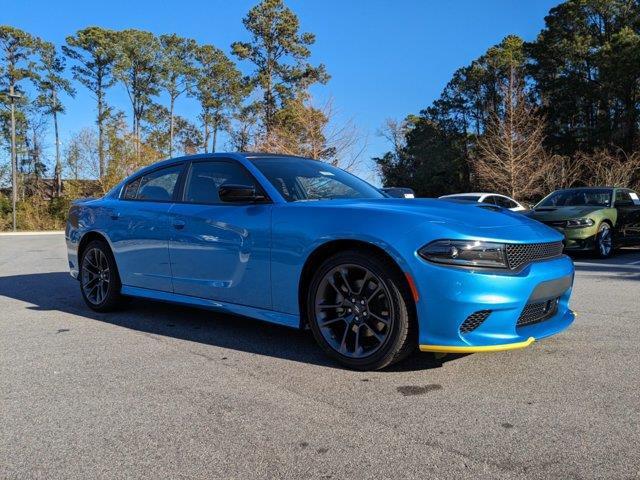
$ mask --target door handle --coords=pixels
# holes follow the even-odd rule
[[[112,220],[118,220],[120,217],[120,212],[111,211],[110,210],[109,215]]]
[[[184,228],[186,224],[186,222],[182,220],[174,220],[173,223],[173,227],[178,230],[180,230]]]

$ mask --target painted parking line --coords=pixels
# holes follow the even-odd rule
[[[584,263],[574,263],[575,267],[579,268],[582,267],[597,267],[610,269],[615,270],[621,269],[626,270],[636,271],[640,271],[640,262],[637,262],[625,264],[615,264],[593,263]]]
[[[0,236],[31,236],[52,235],[57,235],[64,234],[64,231],[34,231],[14,232],[0,232]]]

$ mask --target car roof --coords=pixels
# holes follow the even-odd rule
[[[561,191],[580,190],[605,190],[622,189],[626,189],[626,187],[620,187],[600,186],[592,186],[588,187],[574,187],[555,190],[557,191]]]
[[[457,196],[455,197],[470,196],[487,196],[489,195],[494,196],[498,196],[502,197],[509,198],[508,196],[496,193],[484,192],[465,192],[467,193],[463,193],[446,195],[440,198],[449,197]]]
[[[255,160],[272,159],[276,158],[281,159],[299,160],[309,158],[291,155],[260,152],[217,152],[215,153],[204,153],[188,155],[161,160],[140,169],[135,172],[136,175],[143,172],[147,172],[166,165],[170,165],[176,163],[202,159],[217,158],[223,158],[238,159],[239,156],[249,160]]]
[[[240,152],[236,155],[240,155],[248,159],[255,160],[271,159],[278,158],[276,159],[295,160],[299,160],[301,159],[310,160],[310,158],[306,157],[287,154],[283,154],[260,152]]]

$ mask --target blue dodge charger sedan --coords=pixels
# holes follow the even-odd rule
[[[70,273],[79,280],[82,295],[88,306],[98,312],[115,309],[127,295],[230,312],[296,328],[309,328],[323,351],[347,367],[358,369],[380,369],[406,357],[417,348],[429,352],[482,352],[520,348],[569,327],[575,316],[568,306],[574,275],[573,262],[562,253],[562,235],[547,226],[497,206],[453,203],[428,199],[409,200],[390,198],[358,177],[319,161],[282,155],[229,153],[195,155],[160,162],[134,173],[102,198],[79,201],[69,211],[66,235]]]

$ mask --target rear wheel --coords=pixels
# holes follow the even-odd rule
[[[612,255],[614,250],[613,245],[613,232],[610,225],[608,223],[604,222],[599,225],[595,240],[595,252],[598,257],[603,258],[607,258]]]
[[[307,302],[307,313],[311,330],[320,347],[330,356],[349,368],[364,370],[380,369],[403,359],[415,349],[417,342],[417,331],[411,296],[402,275],[392,263],[358,251],[349,251],[336,254],[324,261],[311,281]]]
[[[80,273],[79,277],[82,295],[87,305],[95,311],[102,312],[113,310],[122,304],[121,285],[114,257],[107,243],[98,239],[89,243],[83,251],[80,263]]]

